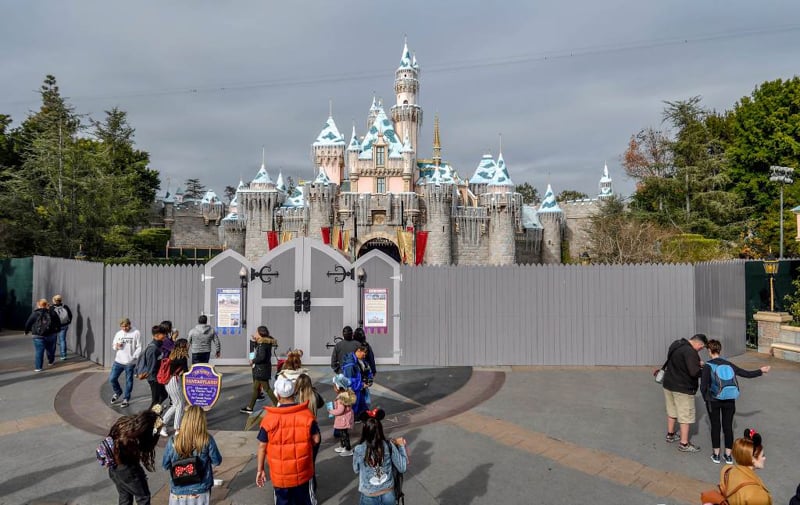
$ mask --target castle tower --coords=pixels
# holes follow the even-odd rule
[[[548,184],[546,192],[538,211],[538,216],[543,228],[543,234],[542,255],[541,262],[544,264],[561,264],[561,251],[562,233],[564,218],[563,212],[557,202],[550,184]]]
[[[274,222],[273,217],[274,211],[284,200],[285,194],[277,189],[275,184],[271,179],[266,169],[262,153],[262,164],[256,176],[246,188],[240,188],[237,192],[237,212],[239,220],[243,220],[246,228],[245,248],[244,255],[253,262],[268,252],[268,244],[264,231],[274,230]]]
[[[432,156],[432,161],[435,166],[440,166],[442,158],[441,157],[441,147],[439,125],[439,118],[437,113],[434,120],[434,136]]]
[[[321,168],[318,175],[314,181],[303,186],[303,195],[309,211],[308,230],[307,236],[311,238],[322,239],[322,228],[332,226],[334,211],[335,201],[338,191],[337,184],[331,181],[326,173],[324,168]]]
[[[495,265],[503,265],[514,264],[516,247],[515,240],[516,222],[521,211],[521,196],[514,192],[514,183],[510,178],[501,152],[496,167],[486,186],[486,192],[480,195],[480,203],[486,207],[490,219],[489,226],[489,263]]]
[[[400,64],[396,71],[395,87],[396,103],[392,108],[392,118],[398,138],[401,139],[408,135],[412,146],[418,146],[418,133],[422,123],[422,111],[417,102],[419,90],[419,67],[414,56],[410,52],[405,42]]]
[[[378,114],[382,107],[378,104],[378,101],[374,95],[373,96],[372,103],[369,110],[366,127],[367,132],[371,128]]]
[[[408,192],[413,191],[413,182],[415,155],[414,149],[407,134],[405,135],[402,151],[403,161],[403,170],[402,174],[403,184],[403,191]]]
[[[331,114],[328,118],[322,130],[313,144],[312,148],[316,172],[325,171],[331,181],[340,186],[344,178],[345,154],[346,143],[344,137],[339,131]]]
[[[607,164],[604,164],[603,176],[601,178],[599,182],[599,191],[598,198],[602,199],[611,197],[614,195],[613,191],[612,180],[609,175]]]
[[[457,196],[457,184],[452,175],[452,169],[448,164],[438,169],[420,185],[419,191],[425,202],[426,208],[427,222],[419,228],[429,231],[424,260],[424,264],[437,265],[449,265],[453,263],[452,252],[452,213],[454,200]]]

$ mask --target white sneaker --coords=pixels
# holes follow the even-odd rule
[[[338,453],[341,453],[345,451],[347,449],[343,448],[345,447],[339,446],[335,448],[334,447],[334,451]]]
[[[160,436],[166,437],[168,436],[168,432],[167,432],[166,428],[162,427],[159,433]]]
[[[345,450],[341,452],[340,451],[339,456],[346,457],[354,455],[352,450]]]

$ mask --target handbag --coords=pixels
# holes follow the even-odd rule
[[[670,359],[674,351],[681,347],[680,345],[671,350],[668,355],[666,360],[660,369],[655,370],[653,373],[655,382],[662,385],[667,366]]]
[[[729,474],[733,467],[731,467],[724,471],[723,483],[717,486],[717,489],[713,489],[701,492],[701,504],[725,505],[729,505],[728,498],[738,492],[742,487],[750,485],[760,485],[756,482],[752,481],[743,482],[735,488],[729,493],[727,493]]]
[[[194,455],[187,458],[179,459],[171,463],[170,474],[173,483],[177,486],[183,486],[201,483],[203,481],[202,462],[199,456]]]

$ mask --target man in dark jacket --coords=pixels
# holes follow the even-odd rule
[[[698,382],[702,372],[703,363],[698,352],[705,347],[708,341],[706,336],[702,334],[696,334],[688,340],[684,339],[677,340],[671,344],[668,352],[667,365],[663,381],[667,415],[667,430],[666,441],[671,443],[680,440],[678,450],[684,452],[699,452],[700,448],[690,443],[689,438],[689,428],[695,421],[695,395],[698,389]],[[680,435],[675,432],[675,421],[680,425]]]
[[[73,317],[70,309],[63,301],[62,295],[58,294],[52,297],[52,310],[57,314],[60,324],[60,328],[57,334],[57,340],[60,351],[60,359],[63,361],[67,359],[67,343],[66,336]]]
[[[41,372],[43,367],[43,359],[46,352],[48,364],[52,366],[54,364],[57,335],[60,327],[58,320],[58,316],[53,312],[46,299],[41,299],[37,301],[36,308],[31,314],[25,323],[24,330],[25,334],[32,333],[35,352],[35,372]]]
[[[146,379],[151,391],[151,403],[149,408],[162,403],[168,396],[164,385],[158,383],[157,376],[160,365],[161,348],[165,335],[162,325],[154,325],[151,330],[153,339],[145,349],[143,354],[137,366],[137,374],[140,379]]]
[[[343,340],[337,342],[331,356],[331,369],[337,374],[342,373],[342,364],[346,356],[354,352],[359,347],[360,343],[353,338],[353,329],[349,326],[345,326],[342,331]]]

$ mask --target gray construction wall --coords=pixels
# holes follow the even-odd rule
[[[404,267],[401,298],[402,363],[420,365],[648,365],[663,362],[669,342],[701,331],[714,338],[722,338],[731,355],[743,352],[745,339],[743,262],[701,264],[697,269],[691,265],[564,265],[485,267]],[[697,302],[696,291],[702,299]]]
[[[745,262],[741,261],[705,263],[695,265],[695,303],[696,331],[718,340],[723,344],[723,355],[732,356],[745,352],[746,306],[745,273]]]

